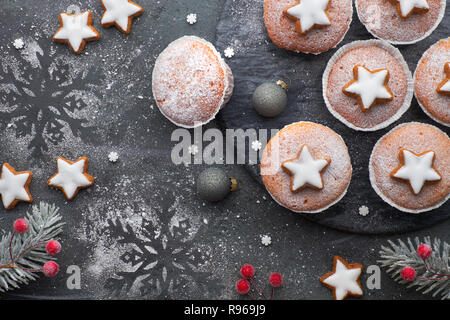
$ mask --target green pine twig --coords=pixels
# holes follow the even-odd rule
[[[44,243],[56,238],[62,231],[63,222],[61,222],[62,218],[58,211],[60,210],[55,206],[42,202],[38,205],[32,206],[32,213],[27,213],[26,218],[29,223],[29,230],[23,234],[15,234],[11,244],[11,251],[12,257],[16,260],[15,265],[20,268],[0,268],[0,293],[19,288],[23,284],[27,284],[31,281],[35,280],[39,277],[37,273],[32,271],[21,269],[21,268],[30,269],[41,269],[44,263],[55,258],[47,254],[44,246],[39,246],[33,247],[33,245],[40,243]],[[11,264],[10,249],[10,244],[13,233],[9,232],[8,234],[2,236],[0,243],[0,265],[6,265]]]
[[[399,239],[397,244],[392,241],[388,241],[390,246],[382,246],[380,253],[381,259],[377,261],[383,267],[387,268],[387,273],[397,282],[401,284],[406,284],[408,288],[415,287],[416,291],[420,291],[424,294],[430,293],[434,297],[440,295],[442,299],[450,299],[450,277],[441,278],[438,274],[450,274],[450,245],[436,238],[432,242],[430,237],[425,237],[423,242],[417,237],[414,240],[415,246],[409,237],[406,243]],[[426,261],[431,270],[436,273],[429,272],[426,267],[422,258],[417,255],[417,247],[422,243],[428,244],[432,249],[433,253]],[[419,276],[413,281],[407,282],[401,278],[400,273],[402,269],[407,266],[414,268]]]

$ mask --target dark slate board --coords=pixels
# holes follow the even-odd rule
[[[322,75],[328,61],[337,49],[333,49],[319,55],[300,54],[281,49],[274,45],[267,35],[263,20],[263,0],[245,0],[239,1],[227,0],[217,30],[217,48],[222,51],[229,46],[234,48],[236,55],[227,61],[233,71],[235,79],[235,88],[232,99],[219,115],[219,122],[223,129],[230,128],[280,129],[290,123],[303,120],[321,123],[333,129],[343,137],[349,149],[353,167],[353,176],[347,195],[337,204],[322,214],[302,214],[305,218],[336,229],[360,233],[396,233],[420,229],[440,222],[450,217],[450,203],[448,202],[438,209],[418,215],[403,213],[384,203],[371,187],[368,176],[368,161],[373,146],[380,137],[395,126],[404,122],[417,121],[433,124],[448,133],[449,129],[434,122],[423,113],[414,97],[410,108],[399,121],[385,129],[371,133],[357,132],[347,127],[331,115],[327,109],[323,100],[321,83]],[[262,118],[254,110],[251,103],[252,93],[260,83],[290,78],[292,84],[288,92],[288,106],[281,116],[273,119]],[[431,36],[416,44],[399,48],[413,73],[417,63],[423,53],[434,43],[450,34],[450,20],[444,18],[442,22]],[[349,32],[338,47],[353,41],[373,38],[359,21],[354,8],[353,20]],[[262,185],[258,165],[245,164],[247,171]],[[353,214],[362,205],[370,206],[370,215],[365,217]],[[446,17],[450,14],[450,7],[446,8]]]

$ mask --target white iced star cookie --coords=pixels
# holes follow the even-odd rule
[[[28,202],[32,202],[33,200],[28,188],[30,184],[32,177],[32,173],[29,171],[16,172],[14,168],[7,163],[3,163],[0,179],[0,192],[3,204],[6,209],[9,210],[15,207],[15,206],[19,201]]]
[[[94,182],[94,177],[86,173],[88,166],[88,157],[82,157],[73,162],[61,157],[58,157],[57,162],[57,171],[55,175],[48,179],[47,184],[51,186],[61,190],[64,194],[67,200],[72,200],[76,195],[80,189],[90,187]]]
[[[283,12],[287,17],[297,22],[297,30],[300,34],[304,34],[311,30],[312,28],[316,27],[324,27],[332,24],[328,16],[327,10],[330,0],[299,0],[299,4],[288,7]]]
[[[308,186],[318,189],[323,189],[323,180],[320,172],[330,163],[330,159],[314,159],[309,151],[308,146],[304,145],[298,154],[297,158],[285,161],[282,164],[282,168],[288,172],[291,176],[290,188],[292,192],[297,192]]]
[[[429,6],[427,2],[427,0],[391,0],[395,5],[396,3],[397,10],[401,18],[406,19],[410,17],[413,13],[424,13],[428,11],[429,10]]]
[[[450,62],[446,62],[444,68],[444,72],[446,75],[444,79],[439,85],[437,89],[437,92],[441,94],[450,95]]]
[[[367,111],[375,104],[381,102],[387,102],[393,100],[393,95],[387,84],[389,80],[389,73],[387,69],[380,69],[371,71],[363,66],[358,65],[353,68],[354,79],[345,85],[342,90],[344,94],[357,98],[359,104],[363,112]]]
[[[416,195],[420,193],[426,181],[437,181],[441,180],[441,176],[433,166],[433,163],[435,155],[435,151],[427,151],[420,154],[416,154],[406,149],[401,149],[399,155],[401,165],[391,173],[391,177],[403,180],[408,180],[412,191]]]
[[[143,12],[143,8],[133,2],[129,0],[100,0],[102,6],[105,11],[104,12],[101,19],[101,23],[103,27],[108,28],[114,25],[123,33],[128,34],[131,32],[132,19],[138,16]]]
[[[74,53],[79,54],[82,52],[87,41],[91,41],[100,39],[100,35],[92,25],[92,13],[89,11],[85,11],[81,13],[74,15],[67,13],[60,13],[59,18],[60,24],[61,26],[53,36],[53,41],[59,43],[66,43]]]
[[[320,278],[321,283],[325,286],[333,291],[333,296],[335,300],[341,300],[345,299],[349,295],[359,297],[363,295],[363,291],[359,279],[362,272],[363,267],[360,263],[349,264],[343,259],[339,256],[335,256],[333,262],[333,271],[327,273]]]

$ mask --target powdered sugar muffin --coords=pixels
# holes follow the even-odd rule
[[[369,1],[365,0],[356,0],[355,4],[360,21],[364,24],[367,30],[375,37],[388,41],[393,44],[408,44],[415,43],[427,37],[434,31],[441,21],[445,14],[446,0],[373,0]]]
[[[343,39],[349,28],[352,18],[353,8],[351,0],[264,0],[264,20],[269,36],[274,43],[278,46],[285,49],[298,52],[318,54],[334,47]]]
[[[347,147],[344,141],[336,132],[325,126],[310,122],[299,122],[288,125],[281,130],[268,142],[263,152],[260,168],[263,182],[267,190],[277,203],[295,212],[302,212],[315,213],[323,211],[341,200],[345,194],[350,183],[352,172],[351,162]]]
[[[400,118],[409,107],[413,96],[413,83],[411,74],[406,63],[398,49],[384,41],[378,40],[367,40],[365,41],[355,41],[340,48],[329,61],[322,78],[323,96],[328,110],[338,119],[351,128],[362,131],[374,131],[384,128]]]
[[[227,103],[231,96],[233,88],[233,78],[231,70],[211,43],[196,36],[184,36],[174,41],[161,53],[156,61],[152,76],[152,86],[154,98],[160,110],[170,121],[179,126],[189,128],[200,126],[212,120],[221,108]]]
[[[402,211],[413,213],[419,213],[438,208],[448,200],[450,192],[450,139],[443,131],[431,125],[416,122],[412,122],[397,126],[379,140],[374,147],[370,158],[369,165],[370,180],[373,188],[382,199],[392,206]]]
[[[418,63],[414,76],[415,82],[415,95],[421,107],[426,114],[436,121],[446,126],[450,126],[450,37],[439,41],[428,49],[424,54]]]

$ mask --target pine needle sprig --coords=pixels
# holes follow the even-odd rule
[[[11,265],[11,262],[14,258],[14,267],[4,267],[0,268],[0,293],[19,288],[21,284],[27,284],[31,281],[35,280],[39,277],[35,270],[41,269],[44,263],[55,258],[47,253],[44,246],[35,244],[42,244],[56,238],[62,231],[62,227],[64,224],[56,206],[42,202],[38,205],[32,206],[32,212],[27,214],[26,218],[29,223],[29,230],[23,234],[14,234],[10,232],[2,237],[0,241],[0,266],[6,266]]]
[[[425,237],[422,243],[417,236],[414,240],[415,246],[409,237],[406,243],[399,239],[397,244],[390,240],[388,240],[390,246],[381,246],[380,257],[382,258],[378,262],[383,267],[387,268],[387,273],[397,282],[401,284],[406,284],[408,288],[415,287],[416,291],[420,291],[424,294],[432,294],[433,297],[440,295],[442,299],[450,299],[450,245],[437,238],[431,241],[430,237]],[[404,281],[400,274],[404,267],[413,267],[420,276],[410,282]],[[432,255],[425,261],[417,254],[417,247],[423,243],[431,247],[433,251]]]

